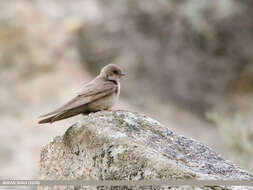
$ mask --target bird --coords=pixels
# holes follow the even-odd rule
[[[62,106],[55,110],[49,113],[40,116],[39,118],[45,118],[37,122],[40,124],[51,123],[81,114],[86,115],[90,113],[99,111],[104,110],[108,110],[113,107],[113,106],[117,101],[119,97],[120,93],[120,81],[121,77],[125,76],[126,74],[122,72],[120,68],[113,64],[108,64],[101,69],[100,74],[91,81],[84,85],[83,89],[72,99]]]

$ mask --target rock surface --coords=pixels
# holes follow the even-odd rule
[[[40,178],[50,180],[55,179],[59,180],[76,179],[117,180],[165,179],[228,179],[253,180],[253,175],[248,173],[231,163],[227,161],[206,146],[192,139],[176,134],[158,122],[146,116],[136,113],[125,111],[104,111],[90,114],[81,121],[76,123],[67,130],[64,135],[55,137],[51,143],[43,148],[41,152],[40,169]],[[207,187],[203,188],[185,187],[179,187],[175,189],[252,189],[248,187]],[[162,189],[162,187],[145,187],[151,189]],[[70,189],[74,187],[62,187],[58,189]],[[75,187],[77,189],[85,189],[85,187]],[[40,189],[50,189],[50,187],[43,187]],[[139,189],[134,187],[131,189]]]

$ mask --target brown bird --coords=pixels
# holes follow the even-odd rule
[[[109,64],[103,68],[98,76],[90,82],[84,86],[84,88],[78,95],[61,107],[47,114],[40,116],[41,117],[47,117],[39,121],[40,124],[45,123],[51,123],[60,120],[64,119],[80,114],[88,114],[92,112],[96,112],[97,111],[110,109],[114,105],[118,99],[120,92],[120,78],[125,75],[117,66],[113,64]]]

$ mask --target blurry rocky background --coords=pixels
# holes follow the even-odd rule
[[[249,171],[253,171],[253,68],[253,0],[240,1],[232,0],[187,0],[147,0],[143,1],[129,0],[125,1],[111,0],[76,0],[72,1],[62,0],[10,0],[0,2],[0,119],[1,123],[0,142],[0,179],[36,179],[38,175],[39,154],[41,147],[48,143],[52,137],[63,134],[66,129],[82,116],[49,125],[39,126],[36,117],[57,107],[76,94],[84,82],[88,82],[93,76],[97,74],[102,66],[109,63],[114,63],[120,66],[128,75],[122,82],[122,89],[121,100],[115,109],[127,109],[146,114],[165,124],[178,133],[194,138],[210,146],[226,158],[232,160],[239,165]]]

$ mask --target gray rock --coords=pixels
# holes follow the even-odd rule
[[[225,160],[208,147],[195,140],[176,134],[158,122],[146,116],[136,113],[125,111],[116,111],[114,112],[106,111],[99,112],[90,114],[69,128],[64,135],[55,137],[52,142],[41,150],[40,171],[40,178],[48,180],[56,179],[59,180],[80,179],[111,180],[130,180],[153,179],[172,179],[176,180],[189,179],[222,179],[253,180],[253,175],[241,169],[230,162]],[[205,187],[201,188],[193,187],[175,187],[175,189],[252,189],[248,187]],[[134,187],[130,188],[122,187],[115,187],[110,189],[166,189],[166,187],[159,187]],[[97,189],[94,187],[67,187],[59,186],[58,189]],[[44,190],[54,188],[50,187],[40,187]],[[107,189],[104,187],[98,187],[98,189]]]

